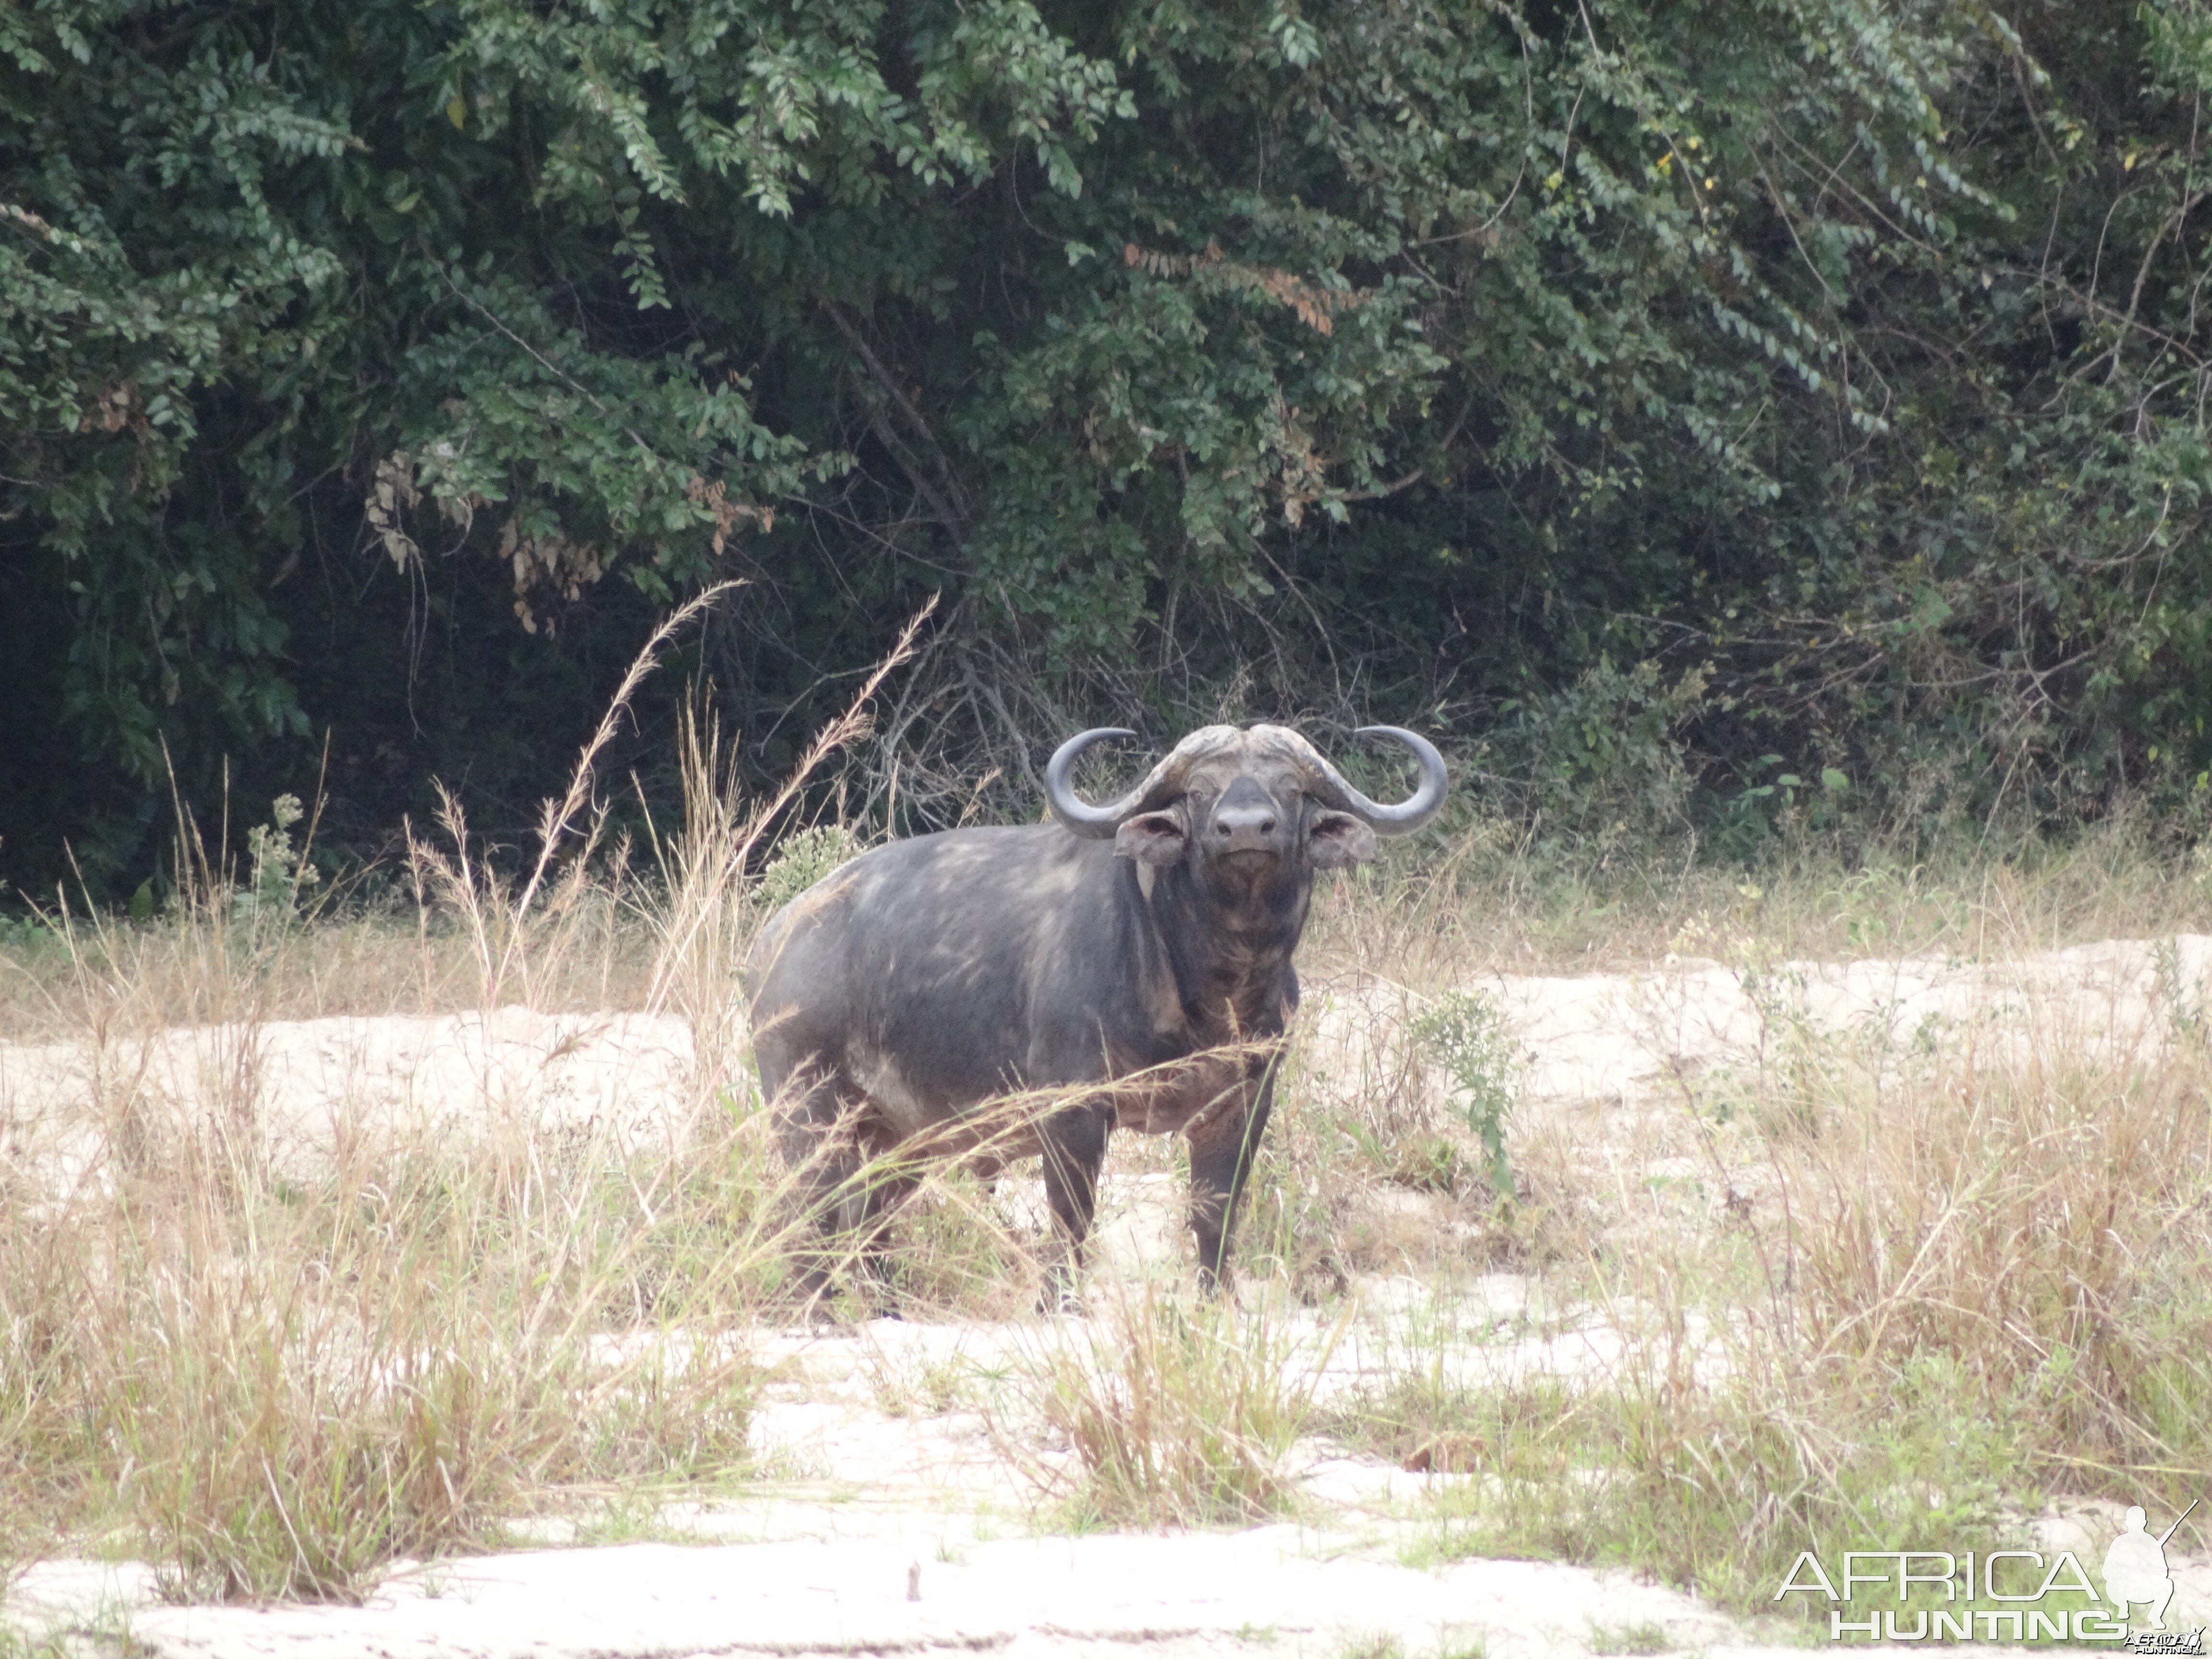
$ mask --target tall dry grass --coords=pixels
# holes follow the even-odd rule
[[[647,645],[580,762],[565,799],[547,805],[536,860],[514,877],[485,856],[449,798],[436,836],[410,834],[411,927],[314,915],[286,814],[256,832],[250,869],[211,851],[180,809],[173,913],[155,925],[58,910],[12,991],[43,1036],[70,1039],[79,1068],[39,1124],[8,1122],[0,1178],[0,1508],[31,1533],[17,1557],[64,1535],[112,1535],[155,1564],[176,1595],[347,1597],[392,1559],[477,1546],[566,1487],[720,1480],[743,1471],[758,1373],[743,1334],[778,1313],[799,1212],[738,1053],[736,968],[750,927],[753,851],[804,775],[763,801],[738,799],[709,725],[688,732],[685,823],[654,848],[660,881],[639,881],[592,811],[595,764],[638,682],[708,595],[677,613]],[[331,1133],[309,1155],[277,1155],[266,1121],[270,1022],[342,1008],[426,1014],[627,1002],[678,1012],[695,1034],[690,1086],[644,1134],[622,1122],[566,1121],[529,1097],[441,1101],[420,1119],[395,1123],[349,1098],[329,1102]],[[164,1097],[152,1054],[173,1025],[203,1027],[184,1098]],[[809,770],[866,729],[866,701],[902,659],[896,652],[801,762]]]
[[[131,1053],[154,1039],[111,1029],[93,1035],[99,1063],[60,1126],[62,1155],[10,1169],[0,1244],[0,1401],[11,1429],[10,1500],[56,1530],[124,1528],[179,1595],[343,1595],[382,1561],[479,1542],[537,1493],[574,1480],[704,1476],[741,1462],[752,1371],[739,1347],[648,1348],[610,1360],[599,1345],[612,1330],[731,1329],[771,1285],[778,1229],[763,1148],[747,1116],[704,1099],[661,1140],[635,1144],[608,1128],[568,1129],[533,1121],[527,1103],[473,1127],[394,1135],[337,1102],[327,1156],[279,1163],[263,1129],[258,1017],[248,993],[232,1004],[193,1109],[150,1096]],[[220,890],[199,895],[171,931],[210,933]],[[143,992],[125,981],[112,1000],[130,1007]],[[282,945],[256,971],[283,972]]]
[[[990,1413],[994,1438],[1051,1505],[1059,1523],[1079,1530],[1101,1527],[1197,1527],[1250,1523],[1295,1509],[1299,1492],[1289,1461],[1293,1445],[1311,1419],[1334,1333],[1300,1334],[1278,1296],[1248,1294],[1243,1303],[1193,1297],[1188,1289],[1150,1278],[1108,1279],[1092,1297],[1093,1318],[1048,1325],[1023,1352],[1015,1389]]]

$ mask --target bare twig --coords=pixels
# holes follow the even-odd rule
[[[939,478],[933,483],[908,456],[874,410],[870,411],[871,424],[915,486],[955,533],[964,538],[971,520],[963,494],[932,428],[854,324],[835,302],[824,301],[823,311],[849,343],[913,431],[935,453]]]

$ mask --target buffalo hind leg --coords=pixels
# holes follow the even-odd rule
[[[1272,1109],[1273,1079],[1273,1060],[1253,1060],[1256,1087],[1246,1083],[1248,1105],[1240,1112],[1232,1102],[1194,1127],[1190,1134],[1191,1228],[1196,1238],[1199,1283],[1209,1293],[1219,1291],[1231,1279],[1231,1254],[1235,1221]]]
[[[1053,1217],[1054,1236],[1048,1247],[1039,1308],[1045,1312],[1073,1311],[1078,1304],[1073,1279],[1083,1265],[1085,1246],[1095,1212],[1097,1187],[1113,1120],[1109,1109],[1096,1106],[1077,1106],[1055,1113],[1041,1125],[1043,1176],[1047,1200]]]
[[[885,1170],[878,1157],[872,1104],[835,1069],[811,1070],[779,1108],[779,1142],[792,1180],[796,1290],[809,1316],[823,1317],[836,1277],[857,1260],[876,1288],[870,1298],[879,1309],[888,1293],[889,1275],[883,1255],[893,1209],[910,1183]]]

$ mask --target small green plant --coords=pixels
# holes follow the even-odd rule
[[[2203,1045],[2208,1035],[2203,981],[2185,982],[2179,941],[2170,934],[2153,941],[2152,956],[2156,999],[2166,1007],[2171,1029],[2177,1036]]]
[[[305,849],[292,847],[290,830],[307,816],[299,797],[287,793],[273,799],[270,823],[252,826],[246,834],[251,870],[246,882],[230,894],[234,913],[244,922],[289,921],[297,915],[301,892],[319,882],[319,872],[306,859]]]
[[[30,904],[27,914],[15,916],[0,911],[0,949],[25,951],[44,949],[60,949],[65,945],[62,935],[36,904]],[[0,879],[0,900],[12,899],[21,904],[26,896]]]
[[[1649,1620],[1618,1626],[1591,1624],[1588,1637],[1589,1651],[1595,1656],[1655,1656],[1672,1651],[1676,1645],[1664,1627],[1655,1621]]]
[[[1538,1421],[1565,1409],[1565,1401],[1546,1390],[1503,1391],[1477,1387],[1455,1379],[1443,1363],[1445,1353],[1462,1340],[1456,1334],[1438,1331],[1411,1364],[1378,1382],[1366,1385],[1329,1411],[1323,1426],[1331,1437],[1417,1473],[1474,1474],[1495,1466],[1497,1448],[1512,1443],[1528,1419]]]
[[[925,1352],[902,1360],[878,1352],[864,1361],[863,1376],[877,1408],[890,1418],[938,1417],[962,1407],[971,1395],[971,1369],[957,1356],[934,1359]]]
[[[772,913],[856,855],[861,849],[855,834],[842,823],[826,823],[800,830],[784,837],[760,878],[755,892],[763,913]]]
[[[1501,1010],[1489,995],[1479,991],[1453,991],[1437,999],[1414,1023],[1414,1032],[1449,1075],[1451,1107],[1485,1149],[1491,1182],[1500,1197],[1510,1200],[1515,1196],[1515,1184],[1504,1136],[1514,1103],[1514,1080],[1521,1061],[1515,1040]]]
[[[1392,1179],[1401,1185],[1419,1191],[1449,1194],[1458,1189],[1467,1172],[1460,1145],[1446,1135],[1433,1133],[1416,1133],[1401,1143],[1390,1166]]]

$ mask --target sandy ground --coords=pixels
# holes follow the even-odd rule
[[[77,1045],[0,1046],[0,1164],[43,1182],[71,1183],[93,1164],[98,1136],[82,1105],[94,1101],[187,1123],[220,1116],[210,1101],[252,1097],[273,1166],[295,1170],[329,1157],[345,1136],[394,1137],[605,1127],[627,1138],[678,1133],[690,1092],[692,1046],[689,1027],[678,1018],[627,1014],[550,1016],[509,1006],[492,1013],[428,1018],[335,1018],[171,1029],[143,1039],[118,1038],[99,1050]]]
[[[394,1570],[359,1607],[168,1606],[140,1565],[49,1560],[22,1575],[4,1608],[9,1624],[84,1650],[167,1656],[468,1656],[595,1659],[732,1653],[880,1654],[982,1650],[1022,1655],[1346,1654],[1390,1638],[1409,1655],[1796,1651],[1790,1626],[1748,1627],[1672,1590],[1554,1563],[1472,1560],[1435,1569],[1405,1565],[1433,1493],[1463,1475],[1413,1474],[1311,1442],[1297,1449],[1303,1519],[1235,1533],[1040,1535],[1036,1492],[1003,1455],[969,1390],[925,1409],[912,1403],[933,1377],[991,1378],[1045,1328],[1034,1321],[1009,1325],[897,1323],[757,1334],[774,1379],[753,1431],[768,1477],[738,1498],[665,1509],[616,1528],[600,1521],[536,1522],[513,1553]],[[679,1021],[633,1016],[552,1017],[511,1007],[489,1017],[335,1020],[172,1030],[103,1049],[0,1045],[0,1169],[19,1193],[94,1172],[93,1146],[65,1127],[94,1097],[189,1118],[250,1077],[271,1153],[282,1164],[327,1158],[345,1136],[599,1130],[634,1138],[679,1134],[691,1100],[690,1034]],[[1847,1036],[1875,1063],[1936,1034],[2017,1044],[2062,1027],[2072,1042],[2146,1042],[2197,1015],[2212,937],[2095,944],[2018,962],[1787,963],[1756,973],[1674,958],[1641,974],[1477,981],[1506,1013],[1522,1059],[1516,1123],[1523,1132],[1552,1125],[1650,1159],[1670,1149],[1623,1128],[1678,1100],[1687,1079],[1765,1065],[1804,1033]],[[1450,1362],[1473,1376],[1603,1371],[1619,1362],[1619,1334],[1596,1317],[1531,1307],[1528,1282],[1497,1273],[1455,1286],[1448,1309],[1425,1283],[1378,1278],[1359,1282],[1352,1315],[1293,1315],[1292,1340],[1322,1369],[1323,1397],[1376,1373],[1412,1318],[1454,1321]],[[1419,999],[1386,981],[1316,977],[1300,1054],[1311,1088],[1435,1090],[1404,1031]],[[1170,1177],[1135,1170],[1108,1183],[1100,1224],[1103,1272],[1141,1272],[1175,1259],[1177,1195]],[[2212,1623],[2212,1567],[2176,1551],[2171,1630]],[[2044,1546],[2095,1554],[2117,1518],[2090,1508],[2041,1522]]]

